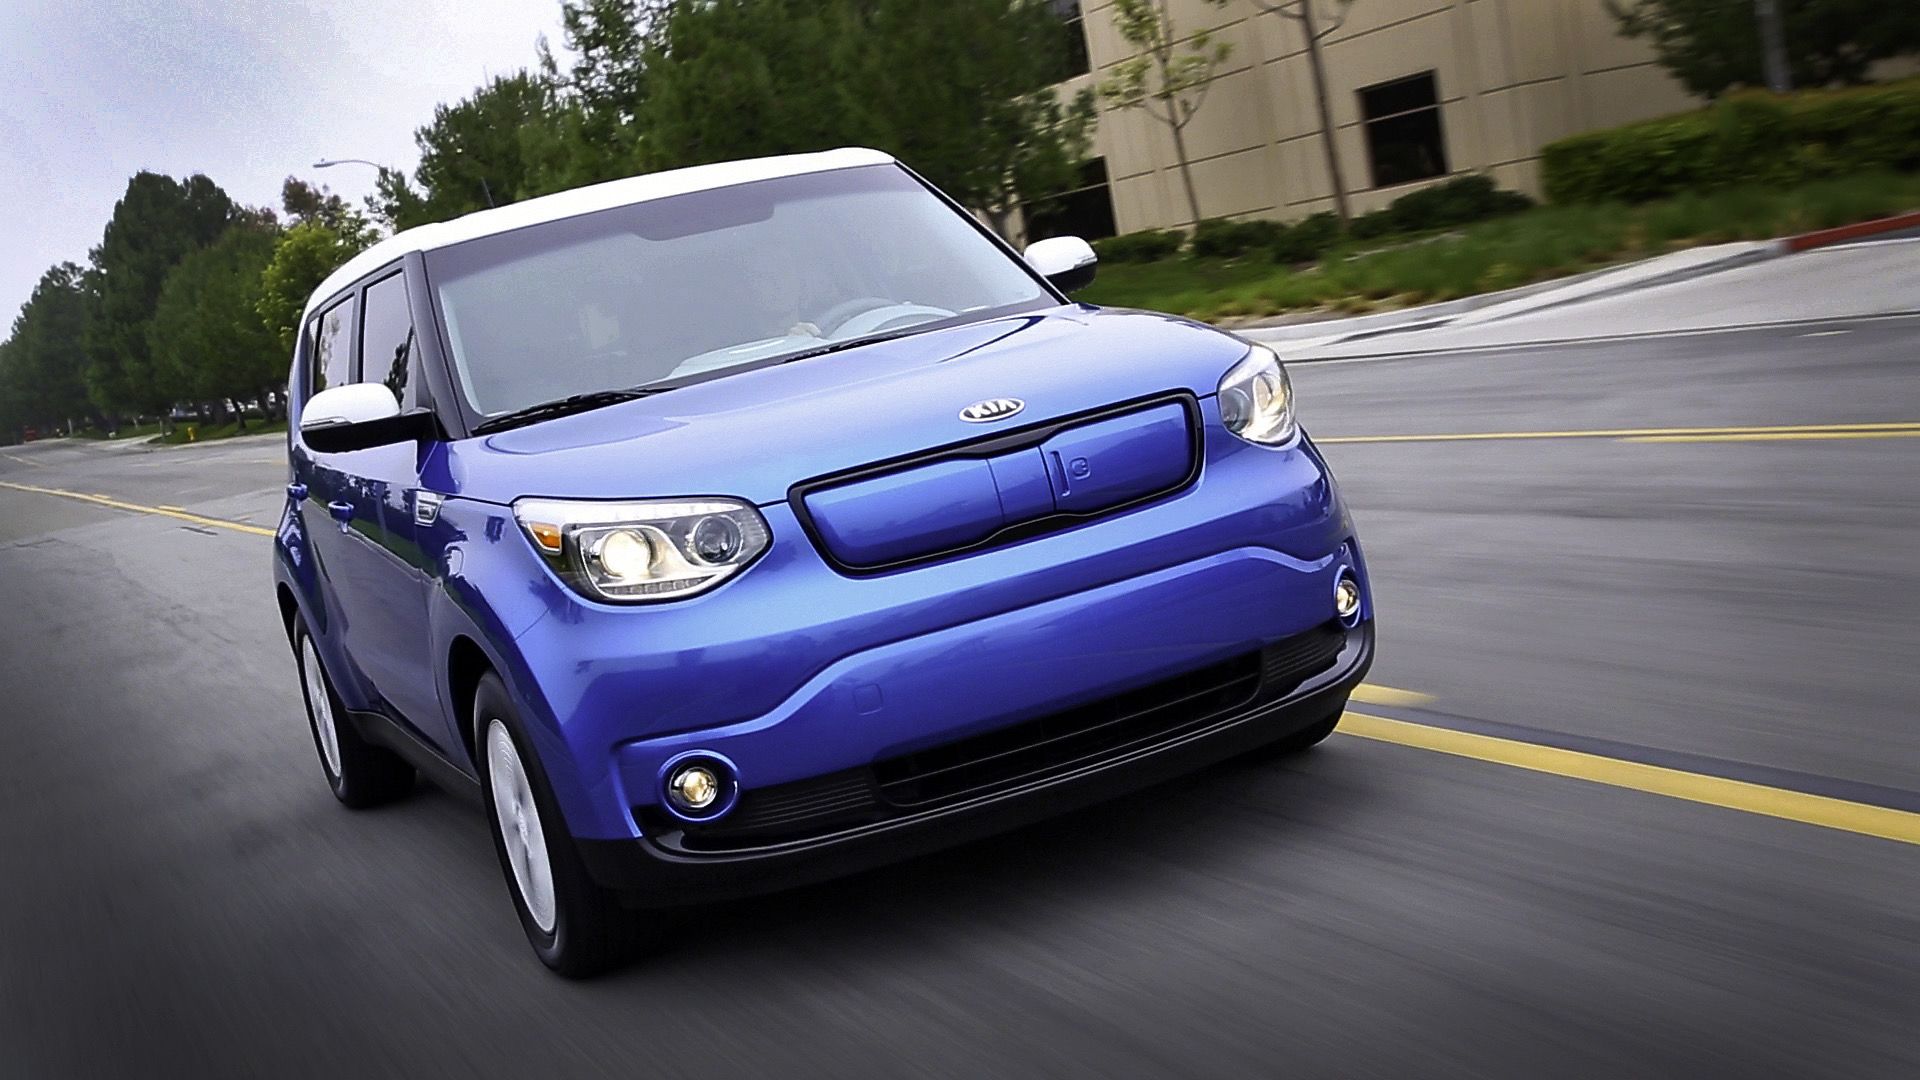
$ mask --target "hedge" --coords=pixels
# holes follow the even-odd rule
[[[1235,221],[1220,219],[1208,219],[1199,223],[1192,236],[1191,253],[1196,256],[1209,257],[1236,257],[1258,250],[1271,248],[1287,229],[1281,222],[1262,219]]]
[[[1093,247],[1104,262],[1150,262],[1175,256],[1186,246],[1195,257],[1232,258],[1261,252],[1284,264],[1313,263],[1346,238],[1336,215],[1322,211],[1290,225],[1265,219],[1244,220],[1208,219],[1196,226],[1189,246],[1183,233],[1171,230],[1147,230],[1095,241]],[[1524,194],[1498,189],[1490,178],[1468,174],[1410,193],[1382,210],[1354,219],[1351,236],[1365,240],[1396,234],[1455,227],[1530,208],[1534,202]]]
[[[1180,252],[1185,243],[1185,235],[1175,230],[1146,230],[1093,241],[1092,246],[1102,262],[1149,262],[1172,257]]]
[[[1338,215],[1331,212],[1322,212],[1310,216],[1284,229],[1271,248],[1274,261],[1286,264],[1299,264],[1317,261],[1344,238]]]
[[[1685,192],[1748,184],[1787,185],[1874,169],[1911,171],[1920,168],[1920,78],[1868,87],[1804,92],[1785,96],[1754,92],[1732,95],[1703,110],[1575,136],[1548,145],[1543,152],[1544,184],[1550,199],[1556,202],[1646,201]]]

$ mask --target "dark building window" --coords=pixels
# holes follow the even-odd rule
[[[1024,208],[1027,240],[1031,242],[1056,236],[1069,235],[1091,240],[1116,235],[1116,226],[1105,159],[1094,158],[1082,165],[1074,189],[1031,202]]]
[[[1386,187],[1448,174],[1448,168],[1435,73],[1431,71],[1359,91],[1374,187]]]
[[[1065,79],[1087,74],[1092,70],[1087,45],[1085,23],[1080,0],[1052,0],[1053,9],[1061,21],[1064,41],[1065,69],[1060,78]]]

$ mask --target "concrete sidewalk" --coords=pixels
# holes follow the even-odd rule
[[[1920,312],[1920,239],[1898,239],[1788,253],[1785,241],[1722,245],[1685,251],[1541,287],[1398,312],[1334,322],[1241,330],[1241,336],[1273,345],[1291,363],[1449,351]]]

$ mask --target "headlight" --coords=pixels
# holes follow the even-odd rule
[[[1254,344],[1248,356],[1227,372],[1218,386],[1218,404],[1223,424],[1232,433],[1251,442],[1267,445],[1286,443],[1298,431],[1294,416],[1290,380],[1276,353],[1264,345]]]
[[[708,590],[742,570],[769,546],[769,531],[755,507],[735,500],[696,500],[609,502],[583,502],[525,498],[514,503],[515,517],[535,547],[571,586],[591,598],[616,602],[643,602],[676,599]]]

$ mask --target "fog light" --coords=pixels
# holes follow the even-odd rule
[[[695,764],[685,767],[675,772],[670,779],[668,786],[669,795],[682,810],[697,813],[711,808],[720,797],[722,790],[720,778],[708,766]]]
[[[1357,620],[1361,605],[1361,593],[1358,584],[1349,571],[1343,571],[1336,584],[1334,594],[1335,612],[1340,621],[1349,625]]]

